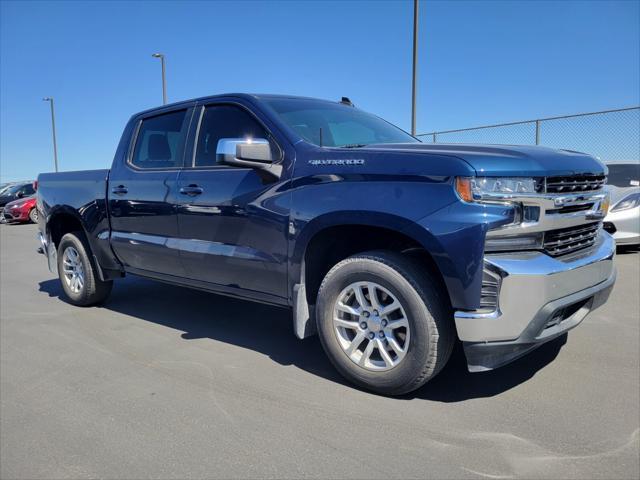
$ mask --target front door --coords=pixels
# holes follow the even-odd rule
[[[185,141],[193,109],[184,108],[140,118],[135,128],[131,148],[124,160],[117,163],[110,173],[108,194],[112,228],[111,237],[113,249],[128,270],[141,273],[183,276],[184,272],[176,242],[179,234],[176,213],[176,184],[179,171],[183,164]]]
[[[218,141],[223,138],[261,138],[269,141],[275,154],[281,157],[281,151],[275,140],[259,120],[238,104],[216,104],[207,106],[199,113],[200,119],[191,160],[187,158],[188,166],[178,176],[178,220],[183,263],[188,277],[217,286],[219,290],[234,291],[242,295],[266,299],[272,296],[286,299],[287,247],[287,234],[290,196],[289,192],[277,193],[282,184],[275,178],[266,178],[256,170],[222,164],[216,154]]]

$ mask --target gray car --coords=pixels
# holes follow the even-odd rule
[[[640,162],[636,161],[607,162],[609,170],[608,181],[611,197],[611,206],[604,222],[604,229],[614,236],[617,245],[640,245]]]

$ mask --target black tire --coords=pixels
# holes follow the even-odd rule
[[[36,223],[37,225],[38,219],[38,212],[36,208],[34,206],[29,212],[29,218],[32,223]]]
[[[428,269],[415,267],[411,259],[399,253],[384,251],[371,251],[352,256],[338,263],[326,275],[319,289],[316,311],[316,321],[322,346],[336,369],[348,380],[368,390],[387,395],[400,395],[417,389],[434,377],[444,367],[450,356],[455,341],[454,322],[450,303],[440,282]],[[404,308],[411,331],[405,356],[398,364],[389,370],[374,371],[363,368],[352,361],[340,345],[333,323],[334,306],[341,292],[351,284],[365,281],[374,282],[386,289],[398,299]]]
[[[65,295],[70,303],[77,306],[91,306],[104,302],[111,292],[113,281],[101,281],[98,276],[94,261],[90,253],[90,248],[83,232],[72,232],[64,235],[60,240],[57,252],[57,261],[59,278]],[[64,253],[70,246],[76,251],[83,270],[84,280],[83,286],[77,292],[72,289],[65,278],[63,262]]]

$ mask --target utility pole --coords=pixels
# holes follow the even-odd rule
[[[416,134],[416,107],[417,85],[417,65],[418,43],[418,0],[414,0],[413,25],[413,64],[412,87],[412,110],[411,133],[414,137]]]
[[[53,143],[54,157],[54,162],[55,172],[58,172],[58,165],[57,148],[56,131],[55,122],[54,101],[53,97],[46,97],[42,100],[50,103],[51,116],[52,128]]]
[[[167,104],[166,80],[165,71],[165,58],[164,54],[160,53],[155,53],[151,56],[155,58],[160,58],[161,62],[162,85],[163,99],[163,104]]]

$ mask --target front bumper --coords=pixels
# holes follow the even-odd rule
[[[14,222],[27,221],[29,218],[28,212],[26,212],[20,209],[3,209],[0,213],[0,217],[3,221],[8,222]]]
[[[486,254],[484,260],[486,269],[499,276],[500,280],[497,310],[487,313],[480,311],[455,311],[455,319],[458,335],[463,343],[470,371],[484,371],[496,368],[512,361],[548,341],[559,336],[578,325],[588,313],[604,303],[612,290],[616,275],[614,262],[615,242],[607,232],[601,232],[596,243],[588,249],[563,257],[553,258],[541,252]]]

